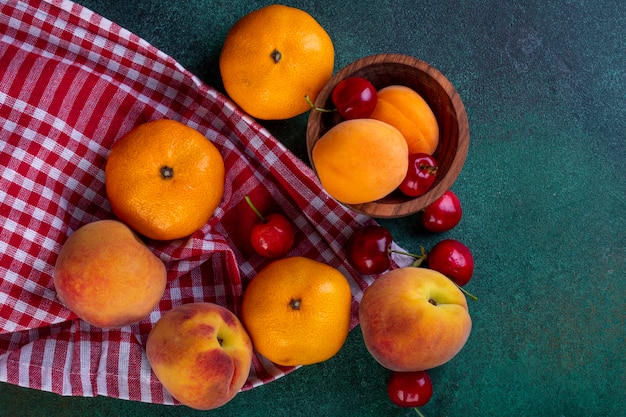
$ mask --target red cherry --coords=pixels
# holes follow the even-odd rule
[[[378,274],[382,273],[389,269],[391,261],[390,258],[391,245],[393,240],[390,232],[381,226],[375,225],[368,225],[364,227],[356,230],[350,237],[346,246],[347,258],[351,265],[360,273],[365,275]]]
[[[452,191],[448,190],[438,199],[423,210],[421,218],[422,225],[428,230],[432,232],[443,232],[453,229],[460,221],[462,217],[462,210],[460,202],[457,196]]]
[[[376,106],[378,97],[376,89],[367,79],[360,77],[348,77],[339,82],[334,88],[331,94],[331,98],[340,115],[345,119],[368,118],[373,112]]]
[[[399,188],[402,193],[410,197],[417,197],[427,192],[435,181],[438,168],[438,164],[433,156],[423,153],[416,153],[409,155],[409,165],[407,173]]]
[[[472,277],[474,269],[474,260],[470,249],[462,243],[453,239],[446,239],[437,243],[428,254],[428,267],[441,273],[447,276],[454,281],[457,285],[462,286],[468,283]]]
[[[431,399],[433,392],[432,380],[426,371],[404,372],[393,371],[387,382],[387,389],[390,400],[395,404],[401,407],[419,407],[425,405]]]
[[[249,196],[245,196],[246,201],[257,215],[259,219],[252,227],[250,235],[251,244],[256,252],[260,255],[269,258],[277,258],[286,254],[292,247],[295,239],[293,226],[289,220],[283,215],[278,213],[274,213],[264,216],[257,209],[252,202]]]

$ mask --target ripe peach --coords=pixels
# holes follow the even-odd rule
[[[405,177],[408,167],[408,148],[405,139],[397,129],[386,123],[372,119],[354,119],[341,122],[334,126],[317,141],[312,151],[312,161],[322,185],[329,194],[337,200],[346,204],[357,204],[375,201],[394,191]]]
[[[53,278],[58,300],[79,317],[92,325],[104,328],[122,327],[139,321],[148,315],[155,307],[162,297],[167,282],[165,266],[136,235],[133,231],[124,224],[115,220],[100,220],[83,226],[70,235],[64,244],[56,261]]]
[[[390,271],[378,277],[365,292],[359,307],[359,319],[365,345],[370,354],[383,366],[391,370],[404,372],[427,370],[441,365],[452,359],[464,346],[469,336],[472,325],[465,296],[453,282],[441,273],[426,268],[406,267]]]
[[[377,105],[370,117],[390,124],[398,129],[406,139],[410,154],[419,153],[433,154],[437,148],[439,140],[439,126],[433,111],[424,99],[416,92],[409,87],[397,85],[391,85],[378,91]]]
[[[238,318],[229,310],[216,304],[207,302],[196,302],[175,307],[160,318],[149,334],[146,345],[147,358],[156,376],[171,395],[183,404],[195,409],[206,410],[217,408],[227,403],[240,391],[246,381],[250,371],[253,351],[252,342]]]

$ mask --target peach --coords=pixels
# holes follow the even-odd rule
[[[441,365],[452,359],[463,347],[468,339],[472,325],[465,296],[453,282],[441,273],[426,268],[406,267],[393,270],[382,275],[366,290],[359,306],[359,318],[364,342],[369,353],[383,366],[391,370],[405,372],[427,370]]]
[[[432,110],[425,100],[415,91],[408,87],[399,85],[390,85],[378,91],[378,98],[376,107],[370,117],[390,124],[398,129],[406,139],[410,153],[422,153],[433,154],[437,148],[439,140],[439,128],[437,120]]]
[[[71,235],[63,245],[56,261],[53,278],[58,300],[79,317],[89,324],[103,328],[118,328],[135,323],[146,317],[156,306],[162,297],[167,283],[165,265],[138,237],[128,226],[116,220],[100,220],[82,226]]]
[[[312,152],[312,161],[322,185],[333,198],[345,204],[357,204],[371,202],[384,197],[396,189],[405,177],[408,167],[408,146],[402,134],[394,127],[386,123],[372,119],[354,119],[341,122],[334,126],[315,143]]]
[[[194,409],[207,410],[219,407],[230,401],[241,389],[245,383],[250,372],[253,350],[252,343],[246,331],[236,315],[226,308],[210,302],[197,302],[178,306],[169,311],[160,318],[149,334],[146,345],[147,357],[153,371],[168,392],[181,403]]]

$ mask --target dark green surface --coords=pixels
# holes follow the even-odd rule
[[[475,325],[467,345],[453,361],[431,372],[436,394],[422,412],[428,416],[626,416],[625,324],[626,192],[626,3],[622,1],[382,1],[365,4],[360,1],[300,1],[285,2],[308,11],[327,29],[336,47],[336,70],[362,56],[384,52],[406,53],[432,63],[452,81],[466,105],[471,131],[470,152],[464,169],[453,188],[462,201],[465,216],[457,229],[441,235],[427,235],[419,229],[416,216],[384,222],[400,245],[412,251],[447,237],[462,239],[472,250],[476,260],[475,277],[466,287],[481,298],[469,306]],[[358,327],[337,356],[324,363],[304,368],[277,381],[241,394],[221,409],[201,413],[188,408],[146,404],[107,398],[71,398],[0,384],[0,416],[414,416],[416,412],[392,406],[385,393],[386,372],[366,353]],[[81,3],[137,34],[173,57],[206,82],[222,91],[217,61],[225,34],[237,19],[267,2],[86,0]],[[291,120],[263,124],[281,141],[304,160],[306,115]]]

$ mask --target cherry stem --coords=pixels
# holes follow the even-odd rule
[[[391,253],[395,253],[415,258],[415,261],[409,266],[414,267],[418,267],[427,259],[427,255],[424,248],[420,246],[421,252],[421,254],[417,254],[409,253],[404,251],[400,251],[391,249],[389,252]]]
[[[314,103],[311,100],[308,95],[305,95],[305,99],[311,108],[311,109],[316,111],[328,113],[333,112],[336,110],[334,109],[327,109],[316,107]]]
[[[415,261],[409,267],[418,267],[426,260],[428,256],[424,248],[420,246],[421,254],[415,254],[403,251],[400,251],[392,249],[389,250],[389,253],[395,253],[415,258]],[[475,301],[479,298],[472,294],[460,286],[455,282],[451,279],[450,279],[466,296]]]
[[[427,165],[425,164],[420,164],[420,169],[424,169],[428,171],[428,173],[433,175],[437,173],[438,169],[438,166]]]
[[[467,296],[471,299],[475,301],[479,300],[478,299],[478,297],[477,297],[466,290],[462,287],[455,283],[456,286]]]
[[[252,202],[249,196],[247,195],[244,196],[244,197],[246,201],[251,208],[265,224],[266,220],[265,218]]]
[[[423,413],[417,408],[419,407],[413,407],[413,408],[420,417],[425,417]]]

